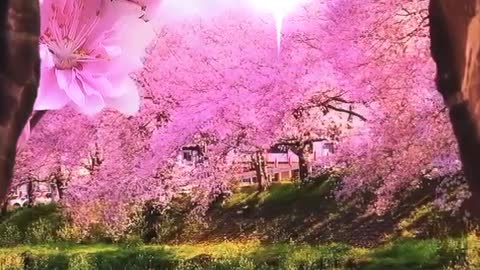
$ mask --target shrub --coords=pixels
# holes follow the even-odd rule
[[[53,242],[57,239],[56,234],[57,231],[60,227],[58,223],[46,218],[40,218],[32,223],[28,226],[25,232],[25,242],[35,244],[45,243],[49,243]]]
[[[80,227],[74,224],[68,223],[66,223],[58,230],[57,235],[59,240],[66,242],[76,243],[80,243],[85,239],[85,235],[82,231]]]
[[[8,224],[1,224],[0,227],[0,246],[12,246],[17,244],[21,242],[22,240],[22,235],[17,225],[6,223]]]
[[[70,259],[69,261],[69,265],[68,270],[96,270],[94,262],[92,258],[89,254],[79,253],[77,254],[73,254]]]
[[[0,253],[0,270],[20,270],[24,269],[23,260],[22,256],[18,254],[12,253]]]
[[[91,225],[90,223],[87,232],[87,239],[91,242],[102,242],[111,243],[115,241],[109,232],[107,228],[103,225],[99,223],[92,223]]]
[[[122,239],[121,240],[121,246],[128,249],[133,248],[139,247],[143,245],[143,240],[138,235],[134,234],[128,234],[127,236]]]
[[[0,222],[0,245],[10,245],[8,246],[32,243],[37,244],[51,242],[58,240],[57,233],[64,224],[64,219],[57,206],[52,204],[53,205],[41,205],[30,208],[22,208],[8,213]]]

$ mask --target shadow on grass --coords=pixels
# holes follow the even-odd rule
[[[214,208],[208,215],[209,221],[208,228],[196,235],[190,236],[181,236],[184,240],[193,241],[210,241],[247,239],[260,239],[266,243],[290,241],[312,243],[342,242],[361,247],[373,247],[401,237],[412,237],[424,239],[434,237],[457,237],[466,233],[467,229],[460,217],[436,212],[431,206],[435,195],[433,186],[426,185],[419,189],[404,195],[397,206],[383,216],[369,215],[365,213],[372,198],[365,196],[361,201],[339,202],[333,197],[333,191],[336,186],[336,181],[328,180],[313,183],[300,188],[292,183],[281,183],[272,185],[267,191],[259,193],[252,187],[245,187],[240,189],[230,198],[225,201],[223,206]]]

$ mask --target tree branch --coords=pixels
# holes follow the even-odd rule
[[[340,108],[335,107],[331,105],[327,105],[326,107],[332,110],[340,112],[349,113],[347,114],[355,116],[357,117],[363,121],[367,121],[367,119],[363,116],[353,111]]]

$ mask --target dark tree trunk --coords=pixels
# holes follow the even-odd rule
[[[265,191],[269,186],[270,185],[270,181],[269,176],[267,172],[267,166],[264,153],[262,152],[256,152],[252,157],[252,161],[253,167],[256,173],[256,177],[257,181],[258,189],[259,192]]]
[[[308,158],[308,153],[306,156],[305,153],[302,151],[300,151],[298,156],[299,158],[299,179],[300,181],[304,181],[309,177],[310,173],[310,166]]]
[[[301,143],[300,142],[296,144],[291,146],[291,148],[292,152],[298,156],[299,162],[299,178],[300,182],[302,182],[306,180],[310,175],[310,170],[311,166],[309,158],[309,152],[310,148],[309,144]]]
[[[66,190],[67,179],[68,177],[64,175],[64,174],[60,168],[58,168],[56,172],[51,176],[54,178],[50,178],[51,180],[51,186],[53,190],[55,190],[58,200],[62,200],[64,198],[65,188]]]
[[[33,206],[35,201],[34,192],[34,179],[30,178],[27,183],[27,191],[28,205]]]
[[[65,190],[64,183],[65,182],[63,178],[64,177],[57,176],[54,180],[54,185],[56,190],[57,196],[58,194],[58,199],[61,200],[64,198],[64,188]]]
[[[6,215],[8,211],[8,200],[4,200],[6,201],[1,202],[0,213],[0,219]]]
[[[479,12],[480,0],[431,0],[429,6],[431,46],[431,53],[437,68],[436,82],[438,90],[442,95],[449,110],[451,124],[457,140],[464,172],[472,193],[472,197],[465,205],[469,211],[476,215],[480,215],[480,138],[479,134],[480,122],[480,67],[479,63],[480,53],[480,17]]]
[[[31,114],[36,97],[40,74],[39,40],[40,30],[39,0],[0,0],[0,7],[0,201],[4,201],[11,182],[15,162],[17,141]]]

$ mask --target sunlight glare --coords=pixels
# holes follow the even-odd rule
[[[261,12],[265,12],[269,13],[274,17],[276,28],[277,48],[277,52],[280,53],[281,43],[281,38],[283,25],[283,21],[287,15],[295,9],[300,3],[305,2],[305,0],[260,0],[262,1],[256,0],[250,0],[251,5],[256,9]]]

